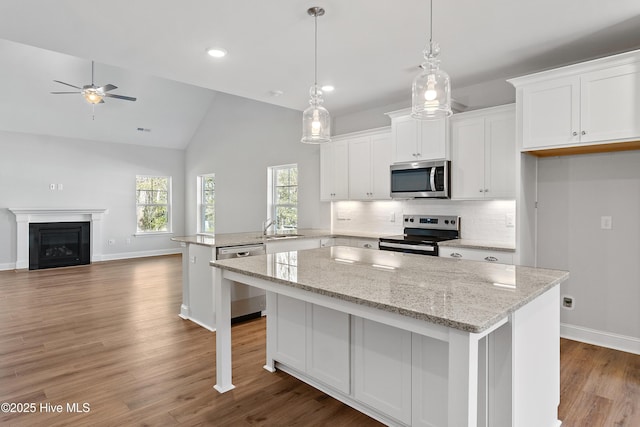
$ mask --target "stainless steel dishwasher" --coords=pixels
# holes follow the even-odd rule
[[[265,310],[266,306],[266,294],[264,290],[236,282],[233,282],[231,289],[231,315],[233,323],[261,316],[261,312]],[[218,247],[216,251],[216,259],[219,260],[242,257],[246,257],[266,254],[264,244],[252,244],[245,245],[222,247]]]

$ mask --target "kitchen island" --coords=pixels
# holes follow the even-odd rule
[[[220,393],[233,389],[231,365],[230,282],[237,281],[267,290],[267,359],[265,368],[272,371],[278,368],[293,375],[357,409],[389,425],[474,426],[558,426],[559,380],[559,284],[568,278],[568,272],[343,247],[286,252],[213,262],[216,311],[216,388]]]

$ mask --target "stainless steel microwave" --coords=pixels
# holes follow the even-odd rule
[[[398,163],[390,165],[391,193],[391,197],[404,199],[413,198],[450,198],[450,162],[443,160],[441,161],[431,161]]]

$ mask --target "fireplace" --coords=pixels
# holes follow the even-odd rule
[[[8,208],[15,215],[16,223],[16,238],[15,242],[16,248],[16,258],[15,269],[25,269],[29,268],[30,260],[30,226],[33,224],[52,223],[66,223],[89,222],[90,244],[90,262],[98,262],[103,260],[102,247],[102,227],[103,217],[108,213],[107,209],[93,208]]]
[[[91,259],[90,252],[90,222],[50,222],[46,223],[29,223],[29,270],[49,268],[90,264]]]

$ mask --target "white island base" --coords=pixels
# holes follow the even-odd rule
[[[556,427],[562,425],[556,415],[560,399],[559,338],[559,286],[555,286],[482,331],[474,333],[437,324],[279,283],[252,275],[214,267],[214,297],[216,312],[216,390],[222,393],[232,389],[230,302],[231,280],[267,290],[267,370],[281,369],[387,425],[438,426],[481,426]]]

